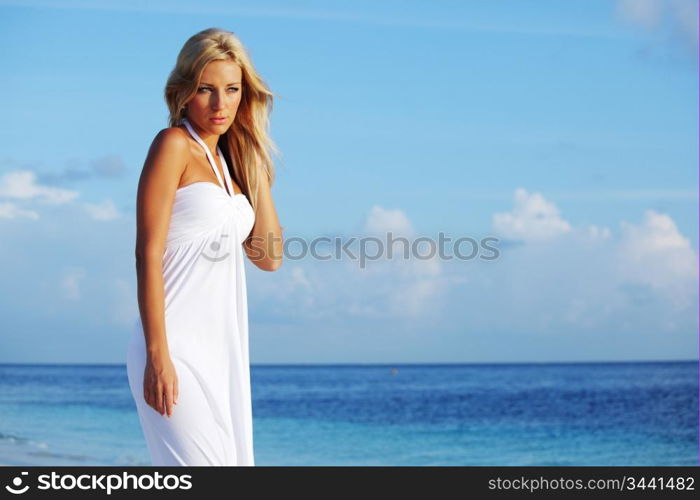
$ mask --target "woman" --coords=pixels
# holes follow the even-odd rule
[[[136,259],[140,317],[129,344],[127,362],[129,382],[153,465],[254,465],[252,415],[249,366],[247,301],[243,251],[258,268],[274,272],[281,264],[282,235],[270,190],[275,175],[268,150],[278,151],[266,133],[273,95],[255,70],[241,42],[229,31],[211,28],[192,36],[184,45],[166,85],[165,97],[170,113],[170,127],[159,132],[151,145],[138,185]]]

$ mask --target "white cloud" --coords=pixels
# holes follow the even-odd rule
[[[309,281],[303,268],[299,266],[293,266],[291,273],[291,281],[295,288],[297,287],[309,290],[313,289]]]
[[[111,200],[105,200],[99,204],[84,203],[84,207],[86,211],[90,216],[92,218],[96,220],[113,220],[119,218],[121,215],[114,204]]]
[[[121,158],[115,155],[110,155],[92,161],[91,163],[93,171],[102,176],[107,177],[118,177],[124,174],[126,170],[126,166]]]
[[[523,231],[539,227],[526,222],[532,219],[527,216],[517,217],[518,212],[528,214],[532,211],[517,206],[529,206],[532,197],[520,190],[519,201],[503,229],[519,228],[525,246],[502,248],[502,256],[493,269],[478,265],[470,275],[470,284],[478,293],[453,289],[449,295],[464,303],[470,302],[473,316],[465,319],[465,329],[479,331],[533,331],[563,334],[570,331],[609,332],[653,332],[657,335],[691,332],[697,320],[697,253],[669,215],[647,210],[641,223],[620,222],[620,237],[613,237],[609,228],[595,225],[576,227],[569,225],[568,231],[540,231],[547,236],[545,245],[529,245],[543,239],[530,237]],[[561,220],[557,206],[539,197],[534,205],[544,207],[540,221],[554,220],[556,228]]]
[[[638,24],[642,26],[650,28],[659,24],[662,12],[662,2],[658,0],[619,0],[617,6],[618,13],[624,19],[630,22]]]
[[[368,260],[362,265],[359,259],[360,242],[349,249],[359,260],[351,260],[346,254],[338,261],[333,251],[317,249],[320,256],[333,255],[329,260],[316,260],[309,256],[305,261],[283,266],[276,274],[274,285],[268,280],[261,281],[251,280],[252,297],[258,296],[265,304],[264,309],[282,317],[302,317],[308,319],[332,319],[343,318],[366,319],[388,319],[411,322],[432,317],[437,308],[437,303],[451,278],[443,276],[441,263],[437,254],[432,256],[427,244],[418,245],[419,254],[428,258],[418,258],[409,253],[410,259],[404,259],[403,244],[395,243],[391,260],[387,255],[386,248],[379,249],[375,242],[367,246],[367,256],[381,250],[380,257],[375,260]],[[409,250],[415,232],[408,216],[401,210],[391,210],[378,206],[373,206],[362,223],[365,232],[362,236],[378,237],[386,244],[387,232],[391,231],[394,238],[404,237],[408,240]]]
[[[394,236],[410,236],[414,234],[414,230],[408,217],[400,210],[395,210],[386,209],[376,205],[371,208],[364,225],[364,229],[366,233],[375,234],[384,234],[391,231]]]
[[[622,20],[649,30],[658,30],[668,26],[673,34],[696,52],[698,47],[698,2],[694,0],[618,0],[616,7],[616,13]]]
[[[591,240],[605,240],[611,237],[611,230],[607,227],[600,227],[596,225],[589,225],[587,231],[589,236]]]
[[[697,47],[698,41],[698,4],[696,0],[673,0],[671,3],[671,14],[684,37],[691,45]]]
[[[0,202],[0,218],[14,219],[22,217],[31,219],[35,220],[39,219],[39,214],[36,212],[31,210],[27,210],[19,208],[16,204],[8,202]]]
[[[617,250],[617,258],[618,268],[622,278],[632,283],[648,284],[658,291],[669,294],[680,306],[687,306],[696,282],[698,270],[697,253],[691,246],[690,241],[680,233],[675,223],[670,216],[648,209],[641,224],[622,222],[622,235]]]
[[[397,242],[393,245],[392,258],[388,259],[388,248],[384,248],[380,259],[368,262],[361,280],[356,285],[360,289],[364,286],[373,288],[375,294],[370,304],[361,304],[363,297],[361,293],[357,293],[347,309],[357,315],[365,314],[370,317],[401,318],[414,318],[428,315],[440,295],[443,278],[441,274],[442,267],[436,251],[427,241],[414,246],[415,231],[409,217],[402,211],[397,209],[389,210],[375,204],[367,215],[364,226],[366,233],[371,235],[391,233],[394,238],[405,237],[408,241],[409,259],[404,259],[404,244]],[[382,237],[386,245],[388,236]]]
[[[18,199],[25,200],[35,200],[51,204],[63,204],[71,201],[80,195],[78,192],[65,189],[39,185],[36,181],[36,175],[33,171],[27,170],[19,170],[6,173],[0,179],[0,198]]]
[[[495,213],[492,218],[492,223],[494,231],[505,238],[526,241],[548,240],[561,234],[569,232],[571,228],[570,224],[561,217],[558,208],[552,203],[544,199],[541,194],[536,192],[531,194],[521,187],[515,190],[514,205],[512,212]]]
[[[81,296],[80,282],[83,280],[86,274],[84,268],[76,268],[78,269],[73,269],[66,272],[60,282],[60,288],[64,298],[75,301],[80,300]]]
[[[316,307],[316,297],[323,297],[326,292],[323,289],[323,285],[314,284],[314,277],[309,275],[307,270],[295,263],[287,262],[275,274],[275,280],[264,279],[260,280],[255,279],[255,274],[247,273],[253,277],[249,279],[249,294],[254,297],[257,293],[265,303],[264,307],[266,316],[271,315],[283,316],[288,319],[301,316],[309,318],[323,315],[324,310]],[[325,275],[324,279],[328,281],[329,277]]]
[[[423,328],[444,332],[458,330],[462,336],[482,335],[547,334],[563,338],[583,332],[587,335],[619,334],[618,339],[636,335],[684,335],[696,319],[697,253],[669,215],[648,210],[640,223],[620,222],[622,230],[614,236],[609,227],[591,224],[575,226],[564,220],[558,207],[541,194],[517,189],[512,211],[494,215],[495,226],[524,243],[519,246],[504,246],[498,259],[491,262],[409,258],[381,259],[369,262],[362,270],[355,261],[316,261],[311,259],[281,268],[273,282],[251,280],[252,302],[260,301],[266,313],[272,309],[277,321],[343,320],[355,325],[390,323],[392,332],[408,335]],[[375,230],[402,227],[406,233],[413,224],[403,211],[374,207],[364,225]]]

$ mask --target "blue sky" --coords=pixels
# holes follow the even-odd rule
[[[154,134],[168,125],[162,93],[165,80],[185,39],[206,27],[221,27],[235,32],[247,47],[257,68],[275,93],[271,132],[281,151],[273,194],[286,237],[371,235],[389,231],[407,236],[498,237],[502,243],[497,261],[379,260],[362,269],[353,261],[287,260],[279,271],[269,274],[247,265],[252,362],[472,362],[691,359],[698,355],[698,85],[697,2],[688,0],[364,2],[40,2],[0,2],[0,38],[5,60],[0,87],[5,97],[0,159],[0,254],[2,258],[0,362],[123,362],[131,326],[137,315],[134,252],[136,184]]]

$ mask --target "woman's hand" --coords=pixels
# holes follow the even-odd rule
[[[144,397],[147,403],[162,415],[166,412],[168,417],[172,416],[173,405],[177,403],[178,393],[178,383],[176,371],[169,355],[165,354],[164,355],[152,356],[147,356],[144,378]]]

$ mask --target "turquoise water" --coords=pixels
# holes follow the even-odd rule
[[[453,365],[362,365],[252,366],[251,373],[253,388],[254,438],[256,465],[698,465],[698,362],[681,362]],[[149,465],[149,460],[123,365],[0,365],[0,463],[14,465]]]

